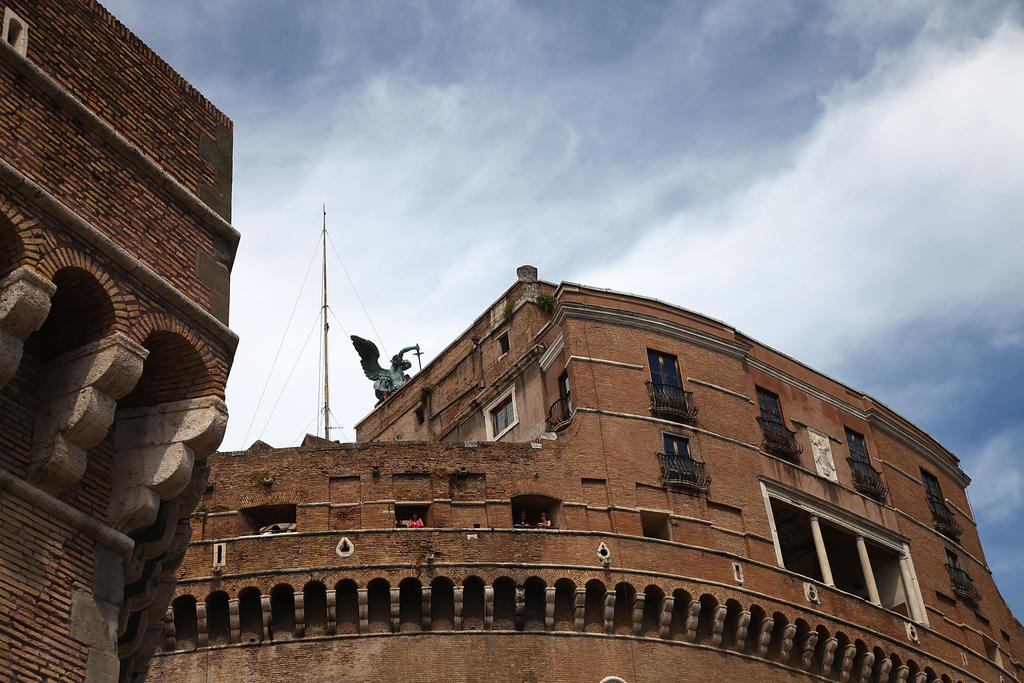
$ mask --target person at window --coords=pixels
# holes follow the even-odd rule
[[[532,527],[527,518],[527,513],[525,509],[519,511],[519,515],[514,524],[515,527],[523,528]]]
[[[421,528],[425,525],[423,521],[416,512],[413,512],[409,521],[407,525],[411,528]]]
[[[552,528],[552,522],[548,517],[546,512],[540,512],[540,521],[536,524],[537,528]]]

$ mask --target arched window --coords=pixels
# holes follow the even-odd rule
[[[369,632],[373,633],[386,632],[391,632],[391,620],[390,616],[391,608],[390,586],[386,579],[378,578],[370,581],[367,587]]]
[[[306,583],[303,589],[303,595],[305,634],[309,636],[327,635],[327,597],[325,585],[318,581],[311,581]]]
[[[493,611],[494,623],[493,628],[497,630],[507,630],[515,628],[515,585],[511,578],[503,577],[495,581],[493,587],[493,596],[494,602]]]
[[[663,591],[657,586],[649,585],[645,590],[645,595],[643,617],[641,629],[641,635],[649,637],[658,637],[660,632],[660,621],[662,606],[664,595]]]
[[[438,631],[452,630],[454,626],[454,588],[451,580],[445,577],[436,577],[431,585],[431,630]]]
[[[606,586],[600,581],[595,579],[590,581],[586,584],[584,627],[585,632],[600,633],[604,633],[604,603],[606,592]]]
[[[471,576],[465,579],[463,583],[463,630],[484,630],[484,583],[479,577]]]
[[[239,614],[240,636],[241,642],[258,642],[264,640],[261,594],[258,588],[249,587],[242,590],[239,594]]]
[[[399,583],[399,630],[404,632],[422,630],[423,615],[422,610],[422,592],[420,582],[413,578],[406,578]]]
[[[524,599],[523,630],[532,631],[541,631],[545,629],[546,594],[545,595],[546,583],[538,577],[529,577],[524,584]]]
[[[272,639],[279,640],[295,638],[295,609],[294,592],[291,586],[286,584],[279,584],[271,590],[271,607]]]
[[[198,630],[195,598],[189,595],[182,595],[174,600],[172,604],[177,650],[190,650],[196,648]]]
[[[206,600],[208,637],[211,644],[226,644],[230,642],[230,624],[229,601],[227,593],[223,591],[216,591],[208,596]]]
[[[670,624],[669,635],[672,640],[686,640],[686,623],[689,605],[693,598],[687,592],[681,589],[677,589],[673,592],[674,604]]]
[[[614,611],[613,629],[613,633],[621,635],[628,635],[632,634],[632,613],[635,590],[632,585],[622,582],[617,585],[615,590],[616,596]]]
[[[575,610],[576,588],[574,582],[566,578],[556,580],[555,587],[554,626],[555,631],[575,631]]]
[[[358,590],[354,581],[350,579],[345,579],[336,584],[336,606],[337,618],[336,633],[341,634],[354,634],[359,633],[359,617]]]

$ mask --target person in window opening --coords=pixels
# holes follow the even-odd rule
[[[532,525],[528,522],[527,517],[527,513],[524,509],[519,511],[519,515],[514,524],[515,527],[531,527]]]
[[[537,528],[552,528],[552,522],[548,517],[546,512],[540,512],[540,521],[536,524]]]
[[[423,521],[416,512],[413,512],[411,518],[408,523],[409,528],[422,528],[424,525]]]

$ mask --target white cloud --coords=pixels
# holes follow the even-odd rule
[[[964,455],[962,467],[973,478],[970,489],[972,505],[981,523],[992,523],[1009,520],[1018,516],[1024,506],[1024,459],[1020,455],[1020,444],[1024,442],[1024,422],[1019,422],[1000,430],[974,449]]]

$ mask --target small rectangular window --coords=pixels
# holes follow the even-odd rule
[[[26,23],[9,8],[5,8],[3,19],[3,40],[15,49],[21,56],[26,56],[27,52],[28,32],[28,27]]]
[[[417,425],[422,425],[425,420],[425,416],[424,409],[421,407],[414,410],[414,414]]]
[[[512,396],[510,395],[496,407],[491,410],[491,417],[494,437],[497,437],[512,425],[515,421],[514,407]]]
[[[670,523],[670,519],[668,513],[661,513],[650,511],[642,510],[640,511],[643,536],[651,538],[666,540],[671,540]]]
[[[499,348],[499,357],[505,355],[509,352],[510,348],[510,343],[508,331],[506,331],[499,336],[497,340]]]

